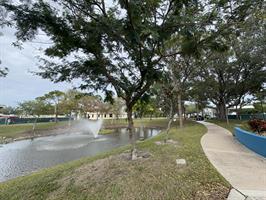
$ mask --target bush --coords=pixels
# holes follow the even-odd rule
[[[266,122],[265,120],[257,119],[252,119],[254,120],[250,120],[248,123],[251,129],[259,134],[261,134],[266,131]]]

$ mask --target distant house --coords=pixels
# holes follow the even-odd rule
[[[91,112],[87,112],[86,115],[88,116],[85,116],[89,119],[95,120],[100,119],[115,119],[120,118],[118,119],[123,119],[127,118],[127,114],[124,112],[123,112],[117,116],[112,112],[104,113]]]
[[[236,108],[237,107],[233,107],[228,109],[229,111],[229,115],[237,115]],[[255,107],[251,104],[247,105],[246,105],[241,108],[242,110],[247,109],[254,109]]]
[[[204,108],[203,110],[204,116],[207,115],[212,118],[214,118],[216,115],[216,110],[213,108]]]

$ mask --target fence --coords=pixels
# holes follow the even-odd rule
[[[245,120],[249,120],[254,118],[259,119],[265,119],[262,117],[265,117],[266,119],[266,115],[261,113],[262,114],[248,114],[232,115],[228,115],[228,119],[234,119]]]
[[[36,119],[34,118],[9,118],[9,124],[21,124],[30,123],[34,123]],[[51,117],[52,118],[37,118],[37,123],[40,123],[51,122],[55,121],[55,119]],[[7,122],[7,118],[0,118],[0,124],[6,124]],[[57,118],[57,121],[67,121],[70,119],[66,117],[64,118]]]

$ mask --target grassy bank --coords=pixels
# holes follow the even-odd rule
[[[187,122],[183,129],[178,129],[175,124],[170,133],[170,138],[178,143],[159,145],[155,144],[156,141],[162,141],[165,136],[163,133],[151,139],[137,143],[138,149],[151,154],[150,158],[144,158],[133,161],[128,160],[128,146],[114,150],[110,152],[93,157],[79,160],[61,165],[35,173],[26,177],[22,177],[0,184],[0,199],[25,199],[29,200],[42,199],[128,199],[187,199],[213,199],[217,200],[226,198],[229,188],[228,184],[211,165],[203,152],[200,143],[201,136],[207,131],[205,127],[194,122]],[[177,167],[175,159],[182,158],[186,159],[187,163],[186,167]],[[159,122],[159,119],[156,124],[166,124],[166,120]]]
[[[151,119],[147,118],[144,118],[140,119],[134,119],[134,126],[137,127],[141,126],[158,127],[165,127],[167,124],[167,120],[164,119],[166,118],[155,118]],[[112,120],[108,119],[109,120],[104,120],[103,125],[104,128],[112,128],[118,126],[120,126],[127,127],[128,123],[126,119],[121,119],[115,120],[117,119]]]
[[[0,125],[0,137],[13,138],[13,139],[16,138],[28,135],[33,133],[32,132],[33,125],[32,123],[29,123],[25,124],[18,124],[4,125]],[[68,122],[59,122],[57,123],[53,122],[50,122],[46,123],[37,123],[36,126],[35,131],[38,132],[46,130],[50,131],[49,130],[65,126]]]
[[[250,130],[249,125],[248,126],[247,121],[237,120],[229,120],[229,124],[227,124],[226,120],[211,119],[207,121],[213,123],[214,123],[222,127],[227,129],[231,132],[234,133],[234,129],[235,127],[239,127],[245,130],[251,131]]]
[[[32,129],[33,125],[32,123],[29,123],[25,124],[18,124],[4,125],[0,125],[0,138],[3,138],[2,137],[15,139],[16,138],[28,136],[32,136]],[[49,122],[47,123],[37,123],[36,126],[35,130],[36,134],[41,135],[45,135],[54,129],[66,126],[69,122],[59,122],[57,123],[53,122]],[[104,120],[103,127],[100,132],[100,134],[108,134],[113,133],[115,127],[125,127],[127,126],[127,122],[124,118],[119,120]],[[164,127],[167,123],[165,119],[136,119],[135,122],[135,126],[137,127],[142,125],[146,126],[163,127]]]
[[[140,119],[135,119],[134,122],[134,126],[137,127],[143,126],[146,127],[165,128],[167,125],[168,121],[164,118],[152,118],[154,119],[147,118],[144,118]],[[128,123],[126,119],[121,119],[115,120],[117,119],[112,120],[108,119],[109,120],[104,120],[103,125],[99,133],[100,134],[104,135],[113,133],[117,127],[127,127],[128,125]],[[172,124],[177,126],[179,124],[173,123],[175,124]]]

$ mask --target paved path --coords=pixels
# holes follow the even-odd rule
[[[198,122],[203,124],[207,127],[208,131],[201,139],[201,144],[205,153],[210,161],[214,166],[234,188],[248,198],[247,199],[254,199],[266,200],[266,159],[254,153],[238,142],[232,135],[228,130],[214,124],[206,122]],[[230,199],[241,199],[239,198],[234,198],[234,197]]]

